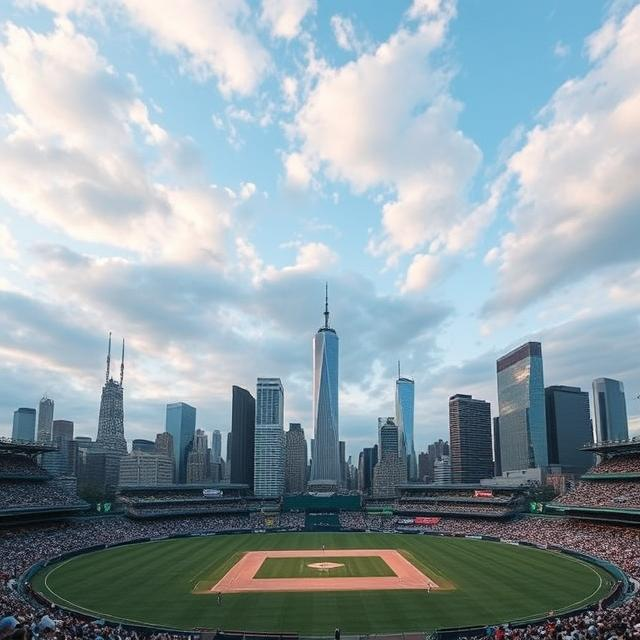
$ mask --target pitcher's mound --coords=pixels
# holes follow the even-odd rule
[[[321,570],[325,570],[337,568],[345,566],[344,564],[331,562],[320,562],[314,563],[307,564],[308,567]]]

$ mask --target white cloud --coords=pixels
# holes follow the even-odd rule
[[[102,19],[102,10],[112,9],[111,13],[127,16],[135,27],[149,34],[157,47],[181,60],[181,69],[201,81],[217,77],[219,89],[226,96],[236,93],[243,95],[251,94],[261,82],[271,63],[270,58],[251,26],[251,11],[245,0],[181,0],[177,2],[163,2],[161,9],[156,0],[111,0],[108,4],[98,0],[21,0],[20,4],[27,6],[43,6],[60,15],[76,14],[89,14]]]
[[[132,81],[119,76],[100,54],[94,41],[76,32],[70,20],[58,18],[53,31],[46,34],[36,33],[10,24],[6,25],[0,47],[0,75],[17,112],[8,117],[8,134],[0,143],[0,196],[21,212],[31,215],[42,224],[63,229],[69,236],[92,242],[99,241],[152,256],[164,256],[173,259],[206,259],[219,261],[224,248],[223,231],[229,225],[228,210],[230,205],[223,192],[206,186],[168,187],[153,181],[138,149],[137,133],[141,133],[151,153],[159,154],[160,159],[174,154],[181,142],[171,140],[162,127],[153,122]]]
[[[364,43],[360,41],[356,34],[354,25],[349,18],[336,14],[331,17],[331,26],[338,46],[346,51],[352,51],[360,54],[365,48]]]
[[[316,10],[316,4],[315,0],[262,0],[262,8],[261,19],[264,24],[268,26],[272,35],[289,40],[297,36],[301,30],[301,24],[306,15]]]
[[[444,43],[448,23],[452,16],[451,5],[427,3],[414,10],[419,24],[403,26],[372,53],[367,53],[341,67],[333,68],[309,56],[316,80],[297,113],[292,127],[299,144],[285,159],[289,181],[302,187],[310,185],[313,174],[321,171],[330,180],[346,181],[357,194],[380,188],[393,196],[385,198],[382,213],[382,234],[370,244],[375,253],[391,255],[416,251],[431,243],[446,245],[450,226],[464,220],[467,212],[465,192],[482,156],[478,148],[458,130],[456,122],[462,106],[448,94],[450,74],[447,68],[434,63],[430,55]]]
[[[638,260],[638,238],[640,234],[640,183],[637,178],[640,173],[640,7],[635,6],[612,30],[611,21],[588,40],[594,64],[584,76],[570,80],[560,87],[541,114],[541,122],[528,132],[523,146],[508,159],[506,176],[515,183],[515,204],[509,213],[513,226],[502,238],[499,247],[499,279],[496,294],[486,305],[486,311],[508,313],[519,310],[558,287],[567,285],[611,264]]]
[[[561,58],[565,58],[570,54],[571,50],[570,46],[559,39],[555,44],[553,48],[553,52],[556,57]]]
[[[436,281],[440,275],[441,271],[441,266],[438,258],[429,254],[416,254],[413,259],[407,271],[405,280],[401,288],[402,293],[410,293],[423,291]]]
[[[0,255],[7,260],[15,260],[18,256],[18,249],[17,244],[8,226],[0,222]]]

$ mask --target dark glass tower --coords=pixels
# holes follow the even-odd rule
[[[254,484],[254,457],[255,435],[255,399],[248,390],[234,385],[232,389],[232,416],[231,439],[231,472],[230,476],[231,482],[246,484],[252,489]]]

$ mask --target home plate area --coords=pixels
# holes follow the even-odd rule
[[[429,577],[420,571],[399,552],[391,549],[329,549],[325,550],[249,551],[210,589],[210,593],[222,593],[318,591],[384,590],[419,589],[426,590],[437,589],[438,585]],[[352,559],[365,558],[371,560],[365,564],[371,568],[367,576],[367,570],[355,565],[363,565]],[[304,577],[281,577],[288,573],[304,572]],[[361,573],[357,578],[349,574],[355,571]],[[289,559],[303,559],[300,563]],[[279,577],[267,577],[274,574]],[[335,574],[342,571],[342,575]]]

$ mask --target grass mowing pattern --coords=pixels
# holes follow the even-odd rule
[[[435,628],[494,623],[546,615],[551,609],[558,613],[601,599],[613,586],[613,578],[603,570],[559,553],[492,542],[459,538],[370,533],[321,533],[257,534],[183,538],[131,545],[85,554],[46,568],[32,579],[33,588],[59,605],[114,620],[131,621],[184,629],[200,627],[270,631],[293,631],[313,635],[332,635],[336,626],[346,633],[380,633],[402,631],[429,631]],[[191,593],[198,582],[216,583],[246,550],[267,550],[322,549],[330,549],[396,548],[441,584],[444,577],[452,590],[430,592],[416,591],[317,592],[225,594],[222,605],[217,607],[215,595]]]
[[[316,557],[294,558],[266,558],[254,578],[306,578],[369,577],[378,577],[385,576],[392,577],[396,575],[382,558],[376,556],[366,557],[341,557],[320,556]],[[323,570],[307,566],[310,564],[325,562],[336,563],[344,566]]]

